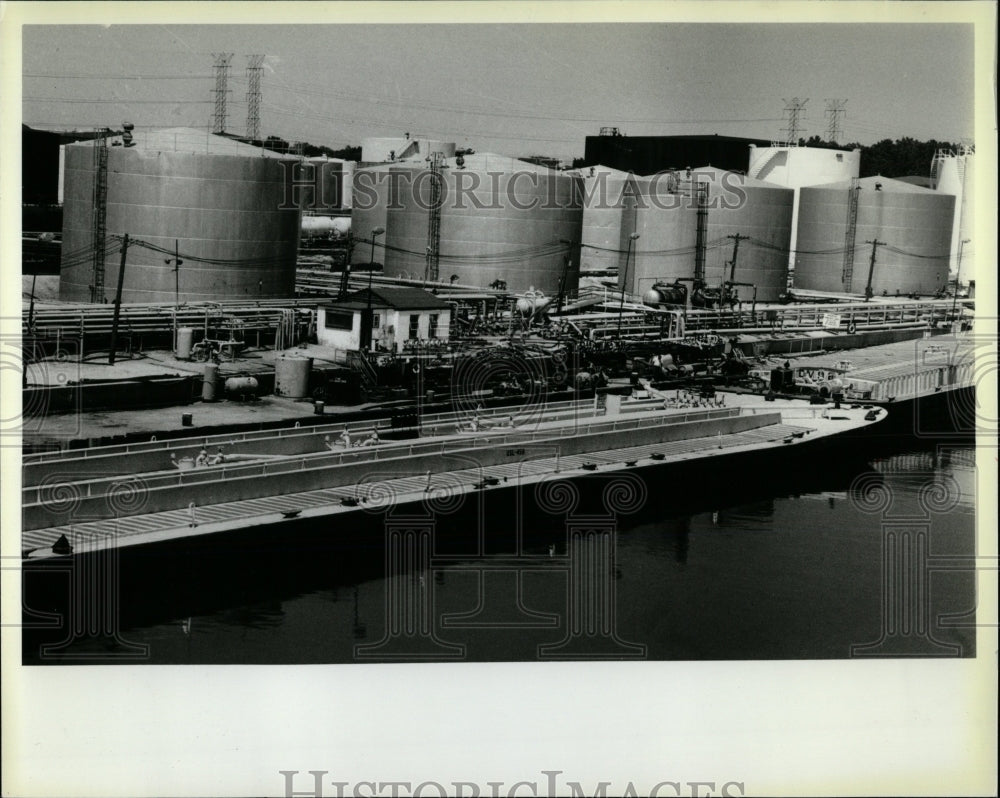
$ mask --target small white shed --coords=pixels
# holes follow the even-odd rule
[[[420,288],[377,286],[352,293],[344,298],[318,307],[317,336],[320,345],[346,350],[390,351],[400,353],[407,341],[448,340],[451,318],[451,306],[433,294]]]

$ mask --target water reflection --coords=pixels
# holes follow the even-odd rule
[[[721,480],[712,492],[683,490],[671,480],[647,481],[648,499],[632,513],[612,515],[584,489],[581,510],[561,513],[538,507],[514,518],[508,493],[484,494],[473,514],[452,513],[427,527],[424,560],[401,566],[387,579],[384,518],[369,515],[358,528],[299,523],[295,546],[278,545],[271,534],[241,536],[239,549],[220,545],[134,556],[123,571],[121,624],[128,640],[149,643],[153,662],[355,662],[358,644],[375,651],[387,628],[407,637],[406,607],[420,606],[422,630],[435,640],[432,649],[475,660],[532,660],[542,656],[643,656],[655,659],[825,658],[850,656],[853,648],[879,638],[883,597],[883,529],[888,517],[926,518],[929,547],[934,553],[958,558],[974,553],[974,450],[912,445],[907,451],[887,451],[867,464],[824,463],[804,472]],[[958,569],[935,576],[929,597],[933,617],[967,618],[975,602],[974,571]],[[974,649],[974,626],[934,629],[938,639],[967,657]],[[45,632],[25,634],[24,660],[34,663]],[[82,638],[73,644],[78,651],[103,651],[101,642]],[[469,534],[479,540],[460,560],[453,552]]]

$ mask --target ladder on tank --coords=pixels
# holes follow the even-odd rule
[[[850,292],[853,279],[853,272],[855,253],[857,220],[858,194],[860,187],[858,178],[852,178],[849,190],[848,198],[842,276],[842,284],[844,292]]]
[[[442,197],[442,170],[443,152],[433,152],[430,156],[430,197],[426,261],[425,272],[425,281],[434,282],[438,281],[439,265],[440,224]]]
[[[92,230],[93,262],[92,260],[91,302],[100,303],[104,302],[107,194],[107,173],[108,157],[107,138],[109,131],[101,128],[93,140],[93,156],[94,178]]]
[[[696,283],[695,287],[705,280],[706,268],[706,247],[708,212],[708,183],[699,182],[694,185],[694,193],[697,208],[696,229],[695,267],[694,276]]]

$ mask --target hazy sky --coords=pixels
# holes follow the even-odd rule
[[[83,27],[35,26],[24,28],[23,122],[41,127],[118,126],[124,119],[143,126],[209,126],[213,110],[213,52],[233,52],[227,130],[241,135],[246,129],[246,54],[265,53],[261,133],[338,147],[372,136],[428,135],[486,151],[518,155],[541,153],[565,157],[583,155],[585,137],[610,124],[629,134],[721,134],[783,139],[785,98],[808,98],[802,125],[804,137],[827,132],[826,99],[847,99],[841,142],[904,137],[958,141],[973,135],[973,33],[971,24],[621,24],[607,25],[199,25]]]

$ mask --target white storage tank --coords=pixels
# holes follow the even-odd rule
[[[371,137],[362,139],[361,146],[362,150],[361,161],[365,164],[375,164],[427,158],[434,152],[440,152],[447,158],[455,157],[457,144],[418,136],[403,136],[401,137]]]
[[[811,290],[863,294],[866,288],[873,240],[884,242],[877,247],[871,289],[875,296],[917,293],[927,295],[935,293],[947,283],[955,197],[901,181],[877,176],[857,180],[858,189],[852,189],[852,181],[801,189],[798,228],[798,250],[794,280],[795,287]],[[857,190],[857,205],[853,257],[846,262],[849,201],[852,190]]]
[[[961,249],[961,272],[958,277],[965,275],[967,280],[975,274],[971,241],[974,235],[974,151],[970,148],[964,148],[958,151],[944,150],[937,152],[932,163],[931,174],[932,187],[938,191],[956,196],[950,268],[951,272],[957,274],[959,270],[959,254]],[[961,241],[969,241],[969,244],[962,245]]]
[[[441,204],[439,216],[438,280],[486,288],[501,280],[510,291],[525,291],[532,287],[551,295],[557,293],[562,283],[567,293],[576,289],[578,282],[580,240],[583,214],[580,177],[506,157],[492,154],[472,154],[444,161],[441,172]],[[399,203],[387,209],[385,275],[422,279],[426,272],[431,214],[431,173],[427,164],[418,169],[405,165],[393,167],[399,183]]]
[[[828,184],[856,178],[860,175],[860,149],[846,150],[792,146],[776,144],[770,147],[759,147],[750,144],[747,176],[777,185],[794,189],[791,246],[792,251],[789,257],[789,266],[794,269],[796,257],[800,189],[805,186]]]
[[[178,277],[180,302],[242,298],[280,298],[293,296],[301,210],[292,204],[285,189],[295,160],[195,129],[178,128],[134,133],[135,146],[123,147],[120,140],[109,142],[107,156],[106,230],[108,247],[115,243],[111,236],[128,234],[136,242],[128,249],[122,301],[173,303],[175,299],[174,264],[165,262],[174,252],[176,241],[183,260]],[[63,254],[93,252],[95,148],[90,142],[65,147]],[[65,259],[60,278],[60,300],[90,302],[94,280],[93,259],[87,255]],[[95,297],[97,302],[114,301],[120,257],[116,254],[105,257],[103,295]],[[155,245],[170,254],[143,247],[138,241]]]

